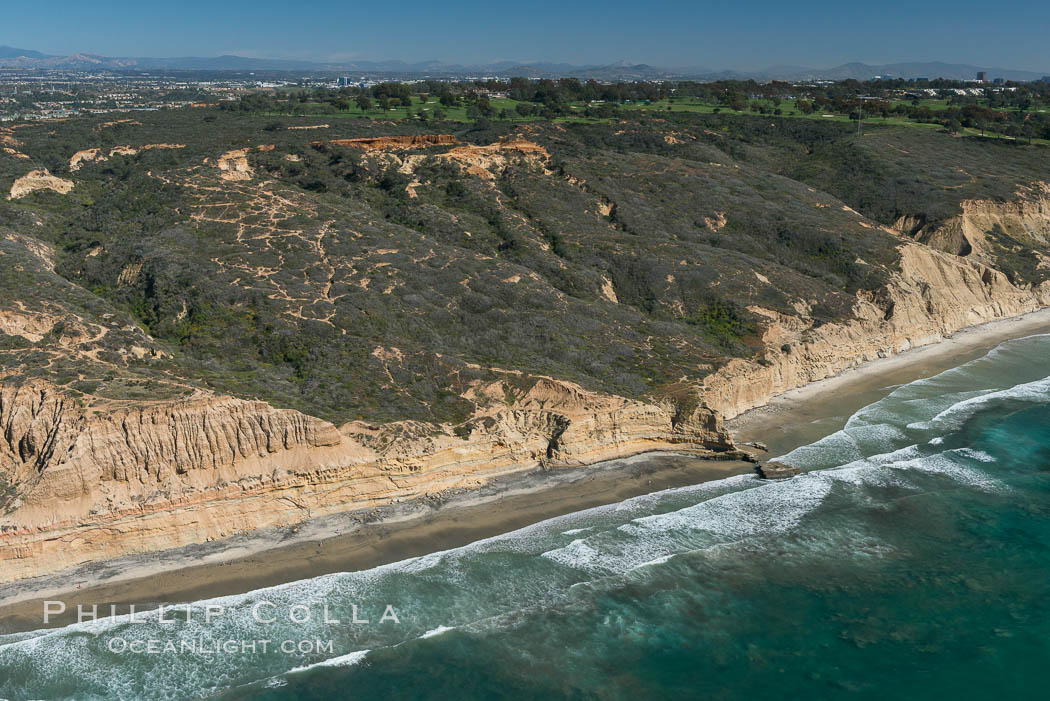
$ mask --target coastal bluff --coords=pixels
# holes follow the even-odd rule
[[[276,409],[266,403],[198,393],[188,399],[86,413],[58,388],[42,380],[3,388],[0,400],[0,477],[16,489],[7,491],[0,517],[0,582],[56,572],[84,562],[199,543],[258,528],[288,525],[331,513],[367,508],[456,489],[473,489],[500,475],[531,470],[574,467],[655,450],[671,450],[715,457],[745,457],[734,446],[717,413],[699,406],[688,409],[670,402],[650,403],[589,392],[572,383],[542,378],[509,405],[494,402],[459,427],[410,421],[376,425],[355,421],[340,427],[295,411]],[[506,395],[510,390],[499,382],[473,388],[479,400]]]
[[[79,121],[5,126],[6,143],[24,156],[5,160],[0,241],[0,480],[0,582],[41,576],[89,562],[192,545],[340,513],[364,514],[405,500],[426,503],[536,470],[579,470],[603,461],[663,450],[715,459],[751,459],[722,423],[791,390],[950,336],[959,330],[1050,306],[1050,195],[1043,153],[917,129],[877,129],[861,136],[832,123],[682,114],[570,126],[539,119],[436,134],[424,122],[333,120],[319,137],[278,120],[222,111],[207,129],[162,110],[119,128]],[[840,183],[838,167],[864,176]]]
[[[864,362],[938,341],[962,328],[1050,306],[1050,285],[1016,288],[998,271],[916,243],[902,244],[900,272],[879,296],[858,295],[852,321],[814,326],[810,318],[766,313],[764,357],[753,360],[732,360],[707,378],[692,400],[641,401],[592,392],[570,382],[541,377],[524,393],[501,381],[475,385],[467,392],[479,410],[463,425],[436,425],[412,420],[378,425],[355,420],[340,427],[289,409],[198,391],[183,400],[132,404],[87,412],[59,388],[43,380],[3,385],[0,395],[0,474],[5,486],[0,523],[1,582],[52,573],[86,562],[204,542],[259,528],[290,525],[315,517],[423,497],[453,489],[473,489],[498,476],[537,469],[572,468],[650,451],[669,450],[712,457],[743,458],[722,422],[794,388],[841,373]]]
[[[804,316],[790,316],[755,307],[750,310],[768,319],[764,331],[765,353],[758,359],[735,359],[703,381],[704,404],[727,420],[767,403],[772,397],[845,372],[866,362],[895,355],[906,350],[938,342],[960,330],[983,323],[1016,316],[1050,306],[1050,283],[1017,287],[1000,271],[920,244],[906,243],[900,247],[901,269],[879,295],[858,293],[851,320],[818,325]]]

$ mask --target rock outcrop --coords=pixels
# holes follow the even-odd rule
[[[436,134],[376,137],[311,142],[316,146],[327,144],[356,148],[369,152],[387,152],[424,149],[439,146],[453,146],[449,150],[435,154],[434,158],[455,164],[463,171],[485,179],[491,179],[506,166],[510,158],[516,157],[545,163],[549,158],[549,152],[542,146],[530,141],[519,135],[484,146],[460,143],[454,135]],[[392,154],[388,157],[395,159],[402,173],[412,174],[424,157],[420,155],[408,155],[402,160]]]
[[[69,168],[71,172],[75,172],[79,170],[85,162],[99,162],[109,160],[100,148],[91,148],[76,152],[70,159]]]
[[[49,189],[62,194],[68,193],[75,186],[73,181],[54,176],[46,169],[32,170],[32,171],[14,181],[7,199],[11,200],[20,198],[39,190]]]
[[[125,118],[106,122],[99,124],[96,128],[97,132],[103,129],[120,125],[129,126],[141,126],[141,122],[131,118]]]
[[[851,321],[818,325],[803,315],[783,315],[774,311],[751,308],[766,319],[764,338],[767,347],[761,362],[736,358],[704,380],[704,404],[728,419],[768,402],[773,397],[812,382],[834,376],[871,360],[939,341],[963,328],[1028,312],[1050,305],[1050,281],[1034,288],[1014,287],[1002,272],[919,244],[909,243],[900,246],[900,270],[881,295],[858,294]]]
[[[492,179],[507,166],[510,158],[515,157],[538,163],[545,163],[549,158],[549,154],[545,148],[537,144],[521,138],[497,142],[484,146],[465,145],[456,147],[443,154],[439,154],[437,158],[456,164],[462,171],[484,179]]]
[[[894,225],[898,231],[934,248],[985,264],[993,263],[986,232],[997,231],[1028,247],[1044,248],[1050,244],[1050,183],[1038,182],[1018,190],[1015,198],[1005,202],[988,200],[965,200],[960,203],[962,213],[943,222],[933,225],[927,223],[924,217],[901,217]]]
[[[687,411],[670,403],[653,404],[589,392],[571,383],[542,379],[512,402],[480,407],[477,416],[461,426],[438,426],[416,422],[371,425],[356,421],[338,429],[324,421],[262,403],[200,394],[186,400],[87,412],[61,390],[41,380],[3,388],[0,394],[0,481],[13,487],[0,505],[0,582],[39,575],[88,561],[197,543],[257,528],[293,524],[312,517],[423,496],[454,488],[475,488],[496,476],[535,469],[578,466],[653,450],[673,450],[741,458],[715,412],[697,406]],[[503,386],[478,387],[479,397],[509,391]]]
[[[759,477],[766,480],[774,480],[787,479],[802,474],[801,469],[778,461],[772,461],[765,463],[756,465],[755,470]]]
[[[254,170],[250,165],[247,159],[247,154],[253,150],[264,151],[275,149],[274,145],[261,145],[254,148],[247,148],[232,150],[225,153],[218,157],[215,164],[220,171],[220,178],[229,181],[242,181],[251,180],[254,175]]]
[[[238,149],[229,151],[220,156],[216,161],[216,167],[221,171],[220,176],[222,179],[230,181],[240,181],[249,180],[253,177],[254,172],[247,160],[247,154],[249,149]]]
[[[140,152],[158,149],[164,149],[168,150],[181,149],[185,148],[185,144],[163,143],[158,143],[154,144],[146,144],[141,146],[135,147],[129,145],[117,146],[110,149],[110,156],[117,155],[121,155],[130,156],[138,154]]]
[[[69,166],[71,173],[79,170],[87,163],[108,161],[109,157],[117,155],[132,156],[144,151],[156,149],[180,149],[185,148],[185,144],[177,144],[160,143],[156,144],[147,144],[136,147],[127,145],[111,147],[108,155],[103,148],[91,148],[78,151],[70,158]]]
[[[455,145],[460,143],[455,136],[446,134],[422,134],[418,135],[408,135],[339,139],[324,141],[310,142],[314,146],[325,144],[355,148],[368,151],[380,151],[417,149],[438,146]]]
[[[47,314],[26,310],[0,309],[0,332],[14,336],[20,336],[32,343],[39,342],[54,326],[57,320],[53,317]]]

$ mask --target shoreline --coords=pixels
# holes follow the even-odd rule
[[[0,634],[42,628],[43,600],[63,600],[69,613],[53,618],[48,628],[74,623],[76,606],[98,604],[101,611],[109,611],[109,604],[135,604],[139,612],[158,604],[176,604],[239,593],[336,572],[361,570],[461,546],[521,528],[550,518],[650,493],[755,472],[753,462],[712,459],[683,453],[649,452],[578,468],[540,470],[500,477],[478,489],[460,490],[436,499],[415,500],[321,517],[294,526],[262,529],[207,543],[89,563],[56,574],[5,584],[0,592]]]
[[[965,328],[936,343],[911,348],[900,353],[864,363],[837,375],[813,382],[773,397],[765,404],[726,421],[726,426],[737,441],[761,441],[769,447],[767,458],[771,459],[839,430],[854,412],[884,396],[897,386],[934,375],[982,356],[1003,342],[1041,333],[1050,333],[1050,307]]]
[[[701,459],[684,453],[651,452],[581,467],[540,470],[498,478],[476,490],[461,490],[437,499],[397,503],[366,511],[351,511],[315,519],[290,527],[262,529],[198,545],[89,563],[64,572],[6,584],[0,592],[0,633],[41,628],[42,601],[61,598],[71,612],[52,621],[52,627],[71,623],[77,603],[119,604],[180,603],[247,591],[335,572],[359,570],[460,546],[564,514],[619,501],[643,494],[753,472],[754,465],[742,461]],[[769,449],[764,458],[772,458],[838,430],[856,410],[889,393],[896,386],[961,365],[1005,341],[1050,330],[1049,308],[962,329],[944,340],[873,361],[782,394],[726,422],[737,441],[762,441]]]

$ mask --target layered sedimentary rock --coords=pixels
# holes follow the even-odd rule
[[[409,422],[375,425],[356,421],[338,428],[325,421],[265,404],[199,392],[180,401],[97,404],[87,407],[49,382],[7,380],[0,392],[0,582],[54,572],[82,562],[203,542],[258,528],[294,524],[313,517],[419,497],[451,489],[474,488],[499,475],[536,469],[573,467],[654,450],[673,450],[724,456],[738,455],[721,421],[761,405],[776,395],[840,373],[864,362],[937,341],[962,328],[1050,306],[1050,282],[1035,287],[1017,286],[982,259],[979,235],[997,226],[1041,245],[1049,238],[1046,187],[1036,186],[1017,203],[965,203],[956,225],[972,250],[947,252],[901,238],[897,270],[882,290],[858,294],[849,320],[820,324],[809,315],[806,300],[797,300],[795,315],[752,306],[748,309],[763,320],[764,351],[753,359],[732,359],[682,398],[644,401],[594,393],[568,382],[509,373],[506,380],[473,385],[464,395],[478,407],[472,419],[456,426]],[[482,177],[500,169],[509,157],[545,161],[548,153],[536,144],[519,138],[485,146],[438,144],[452,148],[437,154]],[[41,313],[21,309],[0,319],[4,332],[38,342],[55,324]],[[215,165],[225,177],[251,178],[247,149],[228,152]],[[122,269],[117,283],[130,284],[142,271],[138,263]],[[411,174],[419,154],[373,156],[395,159]],[[610,284],[603,296],[612,303],[618,300]]]
[[[664,448],[707,454],[737,455],[716,413],[697,407],[687,410],[670,402],[655,404],[592,393],[570,383],[542,379],[510,405],[494,402],[486,409],[484,397],[507,396],[508,389],[498,382],[477,389],[480,409],[471,421],[456,427],[411,422],[377,425],[355,422],[338,429],[324,421],[262,403],[200,394],[186,400],[88,413],[61,391],[42,380],[4,388],[0,397],[0,562],[0,582],[56,571],[86,561],[197,543],[257,528],[293,524],[312,517],[460,488],[473,488],[498,475],[544,467],[567,467]]]
[[[454,135],[434,134],[418,135],[359,138],[312,142],[315,146],[326,144],[356,148],[371,152],[385,152],[422,149],[438,146],[453,146],[449,150],[436,154],[435,158],[455,164],[464,172],[486,179],[492,179],[495,171],[502,169],[510,156],[546,162],[549,158],[549,153],[544,147],[528,140],[519,135],[483,146],[461,143]],[[398,160],[401,172],[411,175],[425,156],[409,156]]]
[[[543,167],[549,162],[550,155],[546,148],[525,138],[520,134],[483,146],[461,143],[453,135],[431,135],[400,136],[334,140],[326,142],[313,142],[314,145],[331,144],[362,149],[385,166],[393,166],[402,174],[414,176],[421,165],[429,158],[455,165],[462,172],[487,181],[492,181],[512,163]],[[414,179],[404,188],[410,199],[418,197],[417,189],[425,184],[418,179]],[[400,154],[395,152],[411,150],[417,151],[437,146],[452,146],[442,152],[423,154],[418,153]]]
[[[768,348],[760,361],[736,359],[704,380],[704,403],[728,419],[766,403],[774,396],[835,375],[868,361],[941,340],[962,328],[1029,312],[1050,305],[1050,281],[1036,287],[1015,287],[1001,272],[919,244],[902,244],[900,270],[879,295],[858,294],[851,321],[818,325],[804,315],[786,315],[753,306],[752,311],[766,318],[765,340]]]
[[[1014,287],[1000,272],[918,244],[904,243],[899,273],[879,295],[859,295],[852,321],[815,326],[811,318],[752,308],[765,318],[766,353],[760,361],[734,360],[705,380],[700,401],[641,401],[594,393],[567,382],[542,377],[523,392],[501,381],[473,387],[468,393],[479,409],[471,420],[458,426],[405,422],[375,425],[355,421],[339,428],[321,420],[265,404],[199,393],[182,401],[86,410],[57,388],[43,381],[2,386],[0,405],[0,582],[57,571],[87,561],[198,543],[264,527],[288,525],[326,514],[366,508],[452,489],[475,488],[496,476],[544,467],[572,467],[653,450],[687,451],[707,455],[739,456],[721,420],[765,403],[773,396],[847,370],[863,362],[937,341],[962,328],[1050,305],[1050,283],[1030,289]]]
[[[486,146],[465,145],[456,147],[437,157],[455,164],[464,172],[485,179],[491,179],[507,165],[509,156],[539,163],[546,162],[550,157],[546,149],[537,144],[521,138],[497,142]]]
[[[986,264],[992,260],[987,234],[991,232],[1001,232],[1015,242],[1037,249],[1050,245],[1050,183],[1037,182],[1017,190],[1016,197],[1008,201],[976,200],[964,200],[960,204],[963,213],[936,225],[930,225],[921,217],[902,217],[896,223],[897,230],[937,249]],[[1035,254],[1044,260],[1036,249]]]

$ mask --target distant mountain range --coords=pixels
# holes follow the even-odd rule
[[[239,71],[343,72],[370,75],[471,75],[545,77],[574,76],[599,79],[624,80],[644,80],[682,77],[682,72],[640,64],[636,65],[624,62],[608,65],[577,66],[564,63],[528,63],[505,61],[480,65],[467,65],[430,61],[410,63],[398,60],[327,62],[243,57],[239,56],[154,58],[150,57],[108,57],[81,53],[62,56],[47,55],[36,51],[0,46],[0,67],[48,70],[103,70],[124,71],[133,70],[156,71],[168,70],[215,71]]]
[[[564,63],[503,61],[487,64],[467,65],[430,61],[411,63],[397,60],[328,62],[243,57],[239,56],[154,58],[148,57],[109,57],[79,53],[61,56],[44,54],[37,51],[0,45],[0,67],[47,70],[174,71],[232,71],[343,72],[367,75],[436,76],[474,76],[573,77],[602,80],[721,79],[792,80],[868,80],[876,77],[974,79],[979,71],[985,71],[990,78],[1024,81],[1037,80],[1050,73],[937,62],[921,62],[872,65],[856,62],[825,69],[786,65],[751,71],[727,70],[718,71],[700,67],[665,68],[623,61],[605,65],[575,65]]]
[[[1037,80],[1049,74],[1050,71],[1040,73],[1029,71],[1003,68],[939,62],[909,62],[879,65],[874,65],[854,62],[827,69],[817,69],[795,66],[781,66],[773,67],[761,72],[762,77],[769,79],[807,79],[844,80],[848,79],[867,80],[879,77],[886,78],[940,78],[960,80],[975,79],[978,72],[986,72],[989,79],[994,78],[1021,81]]]

